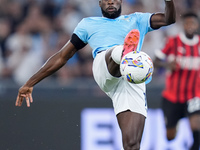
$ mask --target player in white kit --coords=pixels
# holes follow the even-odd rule
[[[32,96],[33,85],[35,85],[43,79],[52,74],[62,67],[78,50],[89,44],[93,50],[92,52],[94,60],[93,65],[93,73],[95,80],[99,86],[112,100],[115,113],[117,117],[118,123],[122,133],[123,147],[124,150],[139,150],[144,126],[147,113],[146,94],[146,88],[145,83],[137,84],[132,84],[122,79],[119,68],[119,64],[122,57],[130,51],[140,51],[143,43],[144,37],[148,32],[163,26],[169,25],[175,22],[175,10],[173,0],[164,0],[166,5],[164,13],[135,13],[127,15],[121,15],[121,10],[122,0],[99,0],[99,5],[102,11],[103,17],[93,17],[85,18],[77,25],[71,38],[62,49],[51,57],[49,59],[41,68],[38,72],[31,77],[20,89],[16,101],[16,106],[21,106],[25,98],[28,108],[33,101]]]

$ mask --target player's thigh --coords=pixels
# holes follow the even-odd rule
[[[200,131],[200,112],[197,112],[189,116],[189,119],[191,128],[193,131],[198,130]]]
[[[120,82],[121,78],[115,77],[110,74],[107,67],[105,57],[106,51],[102,51],[104,52],[98,53],[93,62],[93,66],[92,69],[94,78],[97,83],[102,90],[107,93],[108,92],[109,92],[115,88],[118,84]]]
[[[122,112],[117,115],[117,119],[122,133],[123,141],[130,141],[128,140],[139,142],[141,141],[143,131],[146,117],[138,113],[132,112],[128,110],[123,112]]]

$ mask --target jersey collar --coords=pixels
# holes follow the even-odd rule
[[[179,36],[181,40],[184,44],[190,45],[193,46],[191,45],[195,45],[199,42],[199,38],[198,35],[193,35],[195,36],[191,39],[188,39],[183,32],[179,34]]]

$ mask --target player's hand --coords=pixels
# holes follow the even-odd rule
[[[168,69],[174,71],[178,68],[178,64],[177,64],[176,60],[174,60],[169,62],[168,61],[167,67]]]
[[[15,106],[21,106],[24,99],[26,100],[27,107],[30,107],[30,103],[34,102],[33,101],[32,95],[33,87],[32,87],[23,86],[19,89],[18,94],[16,101]]]

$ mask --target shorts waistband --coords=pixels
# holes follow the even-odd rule
[[[102,52],[106,50],[100,50],[102,51],[98,51],[97,54],[101,53]]]

